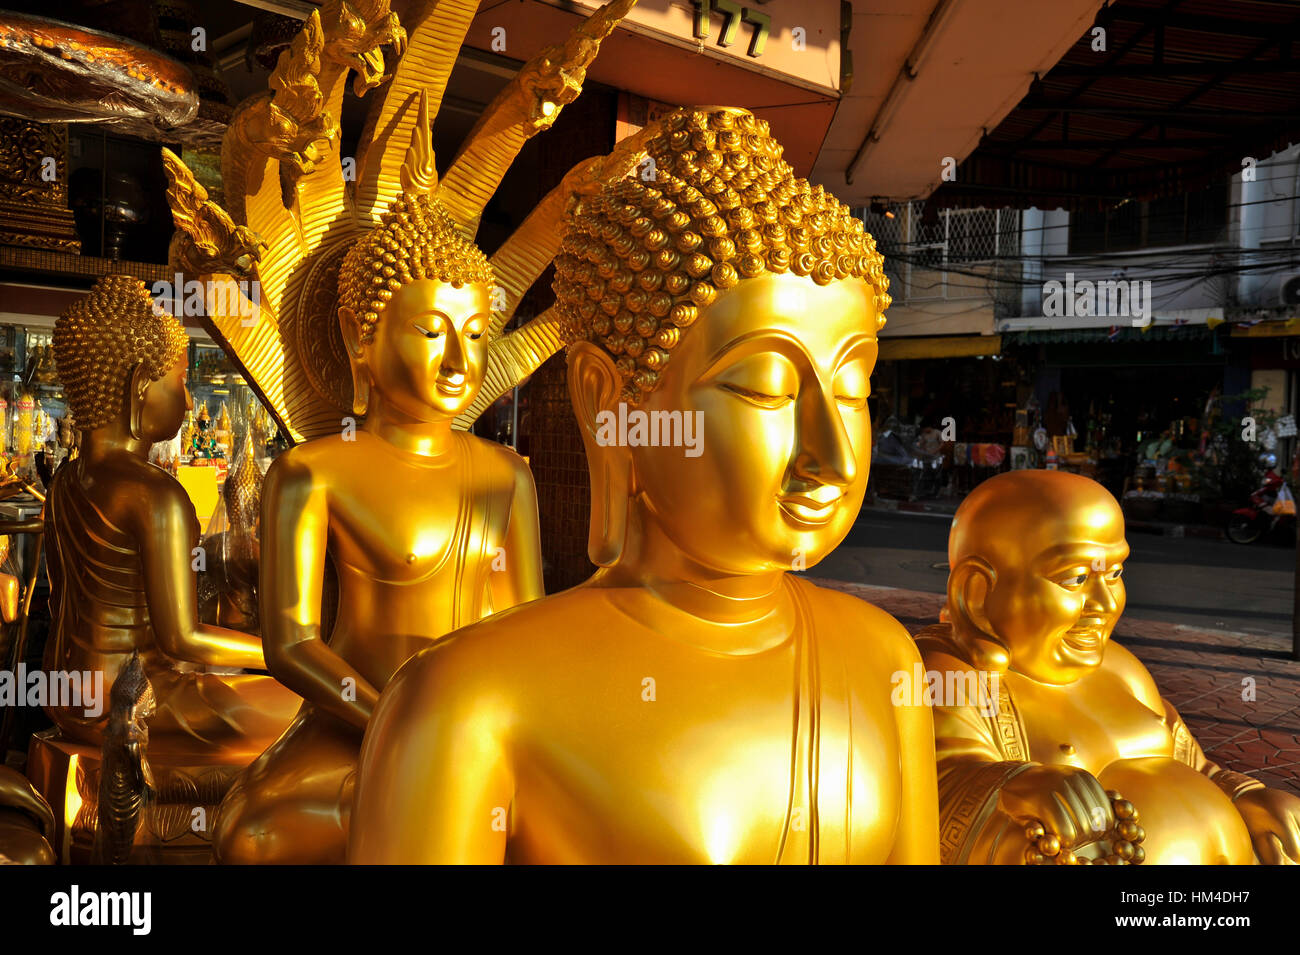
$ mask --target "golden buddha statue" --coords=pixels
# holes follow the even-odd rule
[[[941,849],[945,863],[1108,862],[1222,864],[1281,863],[1300,860],[1300,799],[1212,763],[1137,657],[1109,637],[1126,604],[1121,572],[1128,554],[1122,510],[1108,491],[1088,478],[1061,471],[1020,470],[1001,474],[980,484],[958,508],[950,533],[946,621],[917,634],[926,670],[942,674],[998,674],[996,699],[979,703],[966,693],[937,701],[934,712],[941,815]]]
[[[181,452],[184,455],[188,455],[192,446],[193,436],[195,428],[194,416],[192,411],[188,411],[183,420],[179,433]]]
[[[892,706],[889,675],[920,662],[904,627],[875,607],[787,573],[817,563],[850,531],[866,487],[871,432],[866,398],[888,295],[880,257],[860,221],[833,197],[795,177],[765,124],[741,109],[680,109],[639,134],[638,149],[654,161],[655,180],[643,183],[636,171],[586,196],[570,222],[553,283],[570,338],[569,383],[593,482],[589,555],[602,569],[582,585],[466,627],[413,658],[386,687],[367,730],[356,791],[349,859],[361,863],[486,862],[936,863],[937,813],[930,711]]]
[[[54,348],[65,396],[82,432],[82,453],[57,471],[46,502],[46,531],[54,623],[43,666],[49,671],[103,671],[105,694],[135,650],[157,695],[157,712],[150,721],[151,754],[159,759],[174,753],[217,753],[247,761],[284,731],[299,699],[269,676],[205,672],[204,667],[265,669],[261,642],[250,635],[198,623],[192,562],[199,534],[193,506],[178,481],[146,460],[151,443],[174,436],[191,401],[186,385],[186,333],[174,318],[157,310],[143,282],[125,275],[102,277],[88,296],[70,307],[55,323]],[[108,714],[74,706],[50,706],[46,710],[65,738],[100,746]]]
[[[226,403],[222,401],[216,427],[213,433],[214,440],[225,458],[229,458],[233,449],[233,435],[231,418]]]
[[[229,214],[215,206],[176,157],[166,153],[173,215],[187,237],[174,245],[179,267],[249,269],[262,284],[256,322],[233,314],[209,316],[214,335],[226,345],[295,445],[274,462],[264,484],[260,549],[261,628],[271,671],[306,701],[290,729],[239,778],[222,805],[214,840],[218,862],[344,862],[352,783],[363,732],[383,686],[411,655],[451,629],[543,595],[535,490],[526,463],[512,451],[462,430],[498,397],[531,372],[560,346],[558,315],[543,315],[508,335],[503,331],[523,295],[558,252],[565,199],[590,171],[586,166],[541,204],[490,261],[472,242],[482,209],[527,138],[547,128],[579,91],[584,69],[631,3],[621,0],[587,18],[564,45],[538,53],[491,104],[440,181],[434,161],[430,124],[476,5],[412,5],[416,18],[400,27],[401,57],[372,109],[358,154],[356,183],[345,182],[337,153],[337,117],[348,72],[357,59],[341,55],[348,23],[329,12],[313,13],[272,76],[273,94],[239,108],[223,147],[224,191],[238,203]],[[297,124],[301,137],[271,141],[261,131],[267,108]]]
[[[254,456],[254,439],[250,429],[245,431],[232,458],[221,493],[222,520],[214,526],[210,524],[204,544],[208,552],[207,574],[200,586],[200,617],[220,625],[252,633],[260,633],[259,608],[257,594],[259,571],[259,524],[263,476]]]

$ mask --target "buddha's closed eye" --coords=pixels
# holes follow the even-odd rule
[[[738,362],[725,370],[718,376],[717,383],[720,388],[758,407],[773,409],[784,407],[795,400],[800,387],[799,376],[789,361],[778,355],[768,353],[754,356]]]
[[[791,394],[770,394],[731,382],[721,382],[720,387],[724,390],[736,395],[749,402],[760,407],[772,409],[783,407],[793,401],[795,396]]]

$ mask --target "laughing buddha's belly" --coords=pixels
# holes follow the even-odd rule
[[[1229,798],[1210,779],[1171,757],[1143,757],[1116,760],[1097,776],[1104,787],[1118,791],[1135,806],[1146,835],[1143,847],[1146,853],[1146,864],[1251,864],[1254,860],[1250,837],[1243,821]]]

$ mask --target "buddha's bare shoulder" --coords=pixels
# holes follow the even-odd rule
[[[604,598],[598,588],[578,587],[499,612],[443,637],[411,658],[399,671],[389,686],[412,683],[420,688],[412,692],[465,695],[480,687],[498,693],[513,683],[516,677],[532,685],[541,677],[541,670],[550,667],[561,673],[578,652],[588,663],[599,653],[603,642],[615,638],[620,619],[626,625],[626,618]]]
[[[363,476],[366,482],[373,480],[374,468],[367,465],[377,450],[371,446],[378,440],[363,431],[358,431],[320,437],[293,446],[276,457],[267,472],[263,494],[278,498],[304,500],[333,488],[352,486],[354,475]]]
[[[1130,651],[1112,639],[1107,644],[1100,672],[1108,677],[1121,681],[1137,698],[1150,707],[1158,711],[1163,707],[1161,695],[1155,680],[1142,662]]]
[[[124,480],[117,484],[95,481],[97,486],[114,491],[129,489],[128,493],[108,495],[113,499],[121,498],[122,502],[146,514],[176,509],[183,511],[192,511],[193,506],[184,488],[177,479],[164,469],[136,457],[123,455],[113,463],[116,476]],[[140,489],[144,490],[143,494],[136,492]]]
[[[465,432],[463,435],[469,445],[484,458],[511,470],[527,470],[528,466],[526,461],[513,449],[500,443]]]
[[[887,665],[891,670],[898,668],[909,668],[921,659],[918,648],[906,628],[886,611],[856,596],[826,587],[822,587],[802,578],[795,578],[819,613],[831,619],[843,622],[843,627],[836,630],[847,638],[840,641],[850,656],[867,664]]]
[[[365,454],[367,445],[376,440],[362,429],[317,438],[294,445],[276,457],[268,473],[277,472],[282,476],[300,476],[335,465],[342,454]]]
[[[491,472],[495,473],[501,482],[512,484],[518,489],[533,491],[534,486],[532,474],[527,462],[516,451],[502,444],[470,434],[465,434],[476,460],[484,462]]]

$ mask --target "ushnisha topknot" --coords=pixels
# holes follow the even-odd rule
[[[624,380],[620,400],[637,405],[658,385],[659,374],[684,331],[720,293],[764,272],[806,275],[822,286],[849,277],[865,279],[874,287],[878,329],[891,302],[882,259],[861,220],[833,196],[795,175],[766,124],[745,110],[682,108],[664,117],[646,141],[649,176],[646,163],[584,200],[563,241],[553,284],[568,341],[590,340],[612,356]]]
[[[473,283],[494,284],[493,272],[486,256],[475,246],[463,238],[449,214],[438,200],[425,194],[412,195],[404,193],[396,198],[375,228],[363,237],[347,252],[339,271],[339,306],[351,309],[360,319],[362,343],[371,341],[382,312],[394,293],[412,282],[427,278],[458,286]]]
[[[57,371],[71,412],[82,431],[92,431],[109,423],[121,412],[127,377],[136,364],[142,362],[150,381],[157,381],[186,354],[189,339],[180,323],[156,302],[143,282],[133,276],[118,274],[101,277],[86,297],[73,304],[56,320],[53,341]]]

